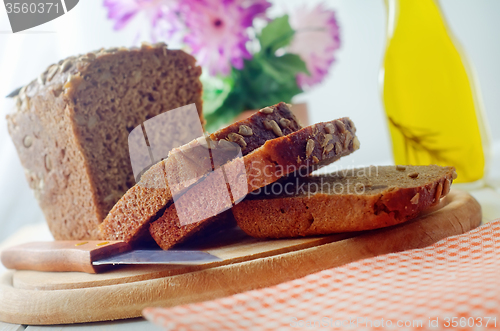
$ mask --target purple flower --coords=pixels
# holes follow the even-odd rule
[[[104,5],[108,10],[108,18],[115,21],[114,29],[117,30],[123,29],[134,17],[141,13],[145,15],[148,22],[150,22],[151,38],[154,42],[159,36],[166,37],[170,36],[181,28],[177,13],[179,5],[178,0],[104,0]]]
[[[303,6],[297,9],[290,17],[290,25],[296,32],[292,41],[288,49],[288,52],[298,54],[305,63],[311,75],[300,73],[297,76],[297,83],[302,89],[310,87],[323,81],[330,67],[335,60],[334,53],[340,46],[339,28],[335,16],[335,11],[324,8],[324,4],[320,4],[310,10]]]
[[[190,47],[200,64],[207,67],[211,75],[221,74],[226,75],[230,73],[231,65],[238,69],[243,69],[243,59],[249,59],[253,56],[248,50],[246,44],[250,40],[247,29],[252,26],[255,18],[264,16],[266,10],[271,4],[266,0],[184,0],[182,8],[183,17],[188,31],[183,41]]]

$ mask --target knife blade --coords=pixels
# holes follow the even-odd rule
[[[20,270],[55,271],[74,271],[90,273],[97,273],[105,271],[109,266],[127,264],[198,265],[221,261],[219,257],[202,251],[190,250],[133,250],[129,244],[121,241],[53,241],[51,242],[34,242],[16,246],[6,249],[1,254],[1,260],[6,268]]]

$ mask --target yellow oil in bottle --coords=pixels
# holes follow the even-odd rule
[[[419,165],[434,164],[454,166],[457,170],[459,182],[472,182],[483,178],[489,145],[489,137],[471,71],[462,55],[443,18],[438,3],[434,0],[385,0],[388,14],[388,42],[381,76],[383,80],[383,99],[392,139],[395,164],[410,164]]]

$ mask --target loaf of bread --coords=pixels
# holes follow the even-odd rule
[[[229,158],[215,158],[211,157],[207,147],[213,150],[224,150],[235,151],[230,141],[239,146],[240,155],[246,155],[258,148],[268,140],[297,131],[301,127],[287,104],[280,103],[273,106],[265,108],[246,119],[235,123],[212,134],[206,140],[202,137],[171,151],[168,158],[156,164],[143,174],[140,181],[121,198],[112,209],[100,227],[101,238],[108,240],[122,240],[128,242],[143,240],[145,234],[149,236],[149,222],[160,217],[171,202],[173,193],[179,195],[183,193],[185,189],[197,182],[208,173],[226,162]],[[268,122],[281,124],[279,133],[274,126],[269,126]]]
[[[181,242],[203,229],[208,224],[216,223],[220,213],[230,208],[244,198],[246,194],[266,186],[291,173],[304,176],[321,167],[337,160],[341,157],[348,155],[359,148],[359,142],[355,134],[356,130],[352,121],[348,117],[325,123],[319,123],[281,137],[267,141],[263,146],[243,157],[232,161],[223,166],[224,171],[215,171],[209,174],[182,194],[165,212],[159,219],[150,224],[150,234],[161,248],[168,249]],[[231,194],[223,195],[226,183]]]
[[[401,223],[414,218],[436,203],[450,191],[450,186],[456,175],[454,167],[428,166],[386,166],[352,169],[328,174],[305,177],[290,177],[266,187],[257,194],[251,194],[243,201],[233,207],[233,214],[239,226],[249,235],[261,238],[273,238],[296,237],[367,230],[385,227]]]
[[[97,239],[99,225],[117,201],[135,182],[131,165],[127,140],[130,132],[146,120],[175,108],[195,103],[199,115],[198,124],[202,117],[202,87],[199,77],[202,69],[197,66],[193,57],[180,50],[168,50],[164,44],[150,45],[145,44],[140,48],[103,49],[80,56],[68,58],[52,65],[35,80],[18,91],[16,111],[7,116],[8,127],[25,171],[27,179],[37,198],[53,235],[57,239]]]

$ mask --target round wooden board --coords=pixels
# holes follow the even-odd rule
[[[109,285],[57,290],[30,290],[13,287],[13,270],[3,274],[0,280],[0,320],[11,323],[35,325],[42,324],[66,324],[120,319],[141,316],[142,309],[152,306],[171,306],[213,299],[246,291],[274,285],[326,269],[343,265],[354,261],[379,255],[428,246],[448,236],[462,234],[478,226],[481,221],[481,210],[479,204],[467,193],[453,190],[443,201],[444,207],[415,220],[392,227],[360,233],[356,236],[291,252],[225,265],[168,276],[151,279],[138,278],[125,283]],[[85,277],[101,277],[98,275],[91,275],[81,274]]]

